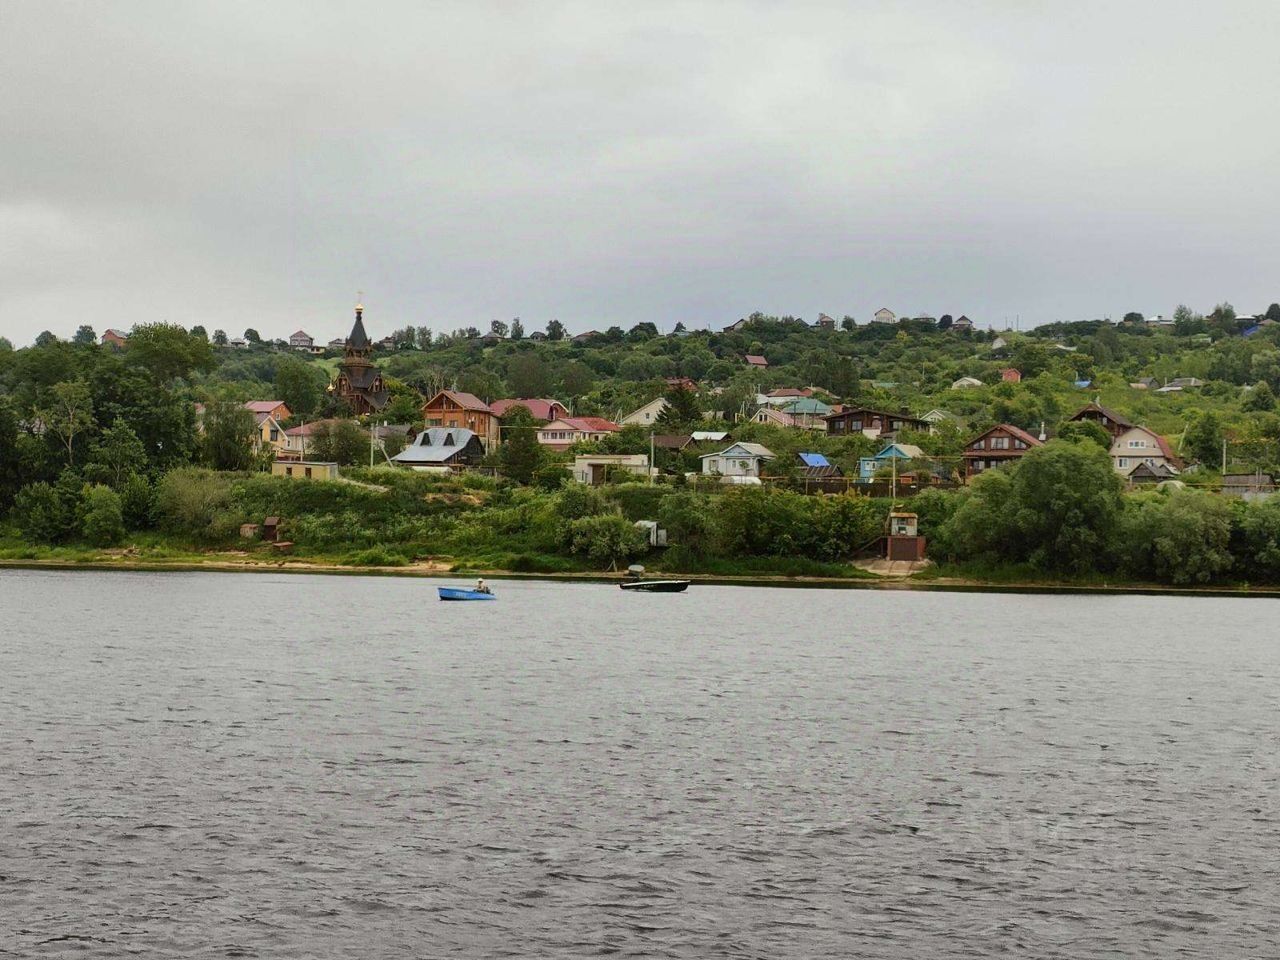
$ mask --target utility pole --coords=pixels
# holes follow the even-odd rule
[[[1222,444],[1222,466],[1221,471],[1224,476],[1227,471],[1227,440],[1224,436]]]
[[[654,482],[655,463],[654,461],[655,453],[655,445],[654,434],[651,428],[650,436],[649,465],[649,483],[651,486]]]

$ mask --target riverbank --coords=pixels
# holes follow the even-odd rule
[[[83,556],[0,558],[0,569],[42,569],[80,571],[260,573],[430,578],[459,580],[479,576],[494,579],[575,582],[615,583],[625,578],[623,572],[600,571],[526,572],[433,560],[396,566],[354,565],[295,557],[266,557],[251,554],[215,553],[174,558],[142,558],[119,551],[85,551]],[[1159,595],[1264,598],[1280,599],[1280,588],[1243,585],[1183,587],[1144,583],[1087,582],[984,579],[950,576],[936,571],[908,578],[875,576],[850,567],[851,575],[844,577],[772,574],[715,574],[662,570],[662,576],[678,576],[696,583],[747,586],[1069,595]]]

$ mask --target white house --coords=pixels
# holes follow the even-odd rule
[[[652,426],[667,407],[668,401],[663,397],[658,397],[620,420],[620,425]]]
[[[873,314],[873,322],[890,324],[895,323],[897,318],[895,313],[886,307],[882,307]]]
[[[951,389],[962,389],[982,386],[983,382],[977,378],[966,376],[958,379],[951,384]]]
[[[643,454],[592,454],[575,457],[572,473],[575,481],[589,485],[599,485],[605,483],[611,471],[621,471],[647,477],[650,473],[650,466],[648,456]]]
[[[790,415],[770,406],[761,406],[751,418],[752,422],[786,428],[795,428],[797,424],[795,418]]]
[[[761,444],[745,442],[735,442],[724,450],[717,453],[706,454],[701,457],[703,475],[714,475],[724,477],[746,477],[759,478],[763,464],[775,459],[775,455]]]
[[[1137,466],[1144,463],[1153,467],[1167,467],[1176,473],[1181,465],[1179,458],[1175,455],[1165,439],[1147,428],[1140,426],[1131,426],[1116,437],[1110,449],[1110,454],[1116,471],[1126,476]]]
[[[289,346],[294,349],[309,350],[314,346],[314,339],[303,330],[299,330],[290,335],[289,342]]]

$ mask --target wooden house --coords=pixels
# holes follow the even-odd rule
[[[441,390],[422,406],[422,413],[426,427],[442,427],[468,429],[477,436],[488,452],[495,450],[500,441],[499,419],[490,406],[472,394],[453,390]]]
[[[1000,424],[979,435],[966,444],[963,454],[966,481],[982,472],[1014,461],[1025,455],[1028,450],[1042,445],[1042,441],[1021,428],[1008,424]]]

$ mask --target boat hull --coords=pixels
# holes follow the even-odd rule
[[[497,599],[492,593],[482,593],[478,591],[454,588],[439,587],[438,592],[440,601],[491,601]]]
[[[689,580],[655,580],[653,581],[642,581],[624,582],[619,585],[623,591],[655,593],[676,593],[685,591],[690,584]]]

